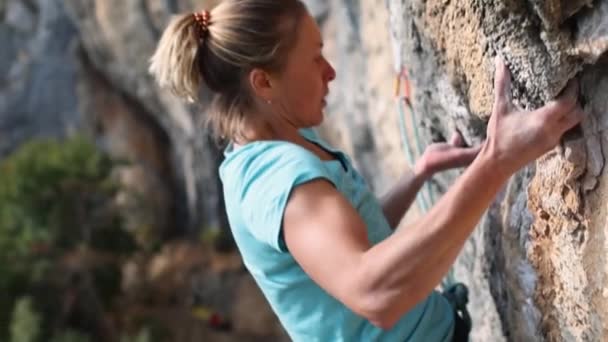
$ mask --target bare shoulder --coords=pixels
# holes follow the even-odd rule
[[[356,282],[361,259],[363,255],[370,247],[365,224],[354,207],[350,203],[331,183],[323,180],[313,180],[294,189],[288,201],[284,216],[283,229],[285,242],[289,251],[297,262],[310,277],[322,288],[353,310],[358,311],[359,305],[359,297],[356,291],[352,291],[352,284]]]
[[[287,203],[283,219],[283,229],[286,244],[297,260],[305,263],[307,258],[314,258],[319,255],[317,248],[323,246],[328,249],[332,245],[339,250],[343,247],[353,252],[356,250],[361,251],[370,247],[364,222],[357,211],[351,204],[330,182],[323,179],[316,179],[294,188]]]

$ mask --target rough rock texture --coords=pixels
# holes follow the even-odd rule
[[[77,31],[62,11],[60,1],[2,1],[0,8],[0,40],[3,46],[0,50],[0,156],[4,156],[31,136],[60,136],[79,128],[85,116],[76,109],[76,90],[74,86],[78,71]],[[55,101],[58,97],[63,101]]]
[[[398,63],[408,70],[414,84],[414,108],[420,115],[426,143],[445,135],[455,127],[461,130],[470,144],[482,141],[484,134],[483,120],[491,114],[493,58],[497,53],[506,60],[514,79],[513,96],[516,103],[527,108],[535,108],[556,96],[572,77],[581,79],[581,97],[588,117],[581,126],[565,135],[562,145],[513,177],[468,242],[455,267],[456,277],[469,285],[473,293],[470,306],[475,323],[473,340],[554,341],[598,341],[607,339],[606,310],[605,228],[604,141],[602,126],[608,107],[605,97],[608,71],[605,57],[608,22],[608,1],[472,1],[468,2],[388,0]],[[435,184],[448,184],[454,174],[439,177]],[[440,192],[445,189],[437,186],[433,190]]]
[[[506,61],[514,77],[513,98],[523,107],[534,108],[555,97],[573,76],[581,80],[581,94],[588,116],[584,123],[565,137],[562,146],[513,177],[470,238],[455,267],[455,277],[471,286],[470,307],[475,322],[473,341],[599,341],[608,339],[608,296],[605,234],[608,191],[604,152],[607,148],[608,108],[608,0],[484,0],[462,1],[432,0],[306,0],[309,7],[321,24],[326,42],[326,53],[338,72],[338,79],[332,84],[326,121],[320,131],[334,144],[346,150],[379,195],[408,168],[403,150],[393,89],[394,76],[406,69],[411,81],[414,106],[423,145],[445,139],[456,128],[470,145],[482,142],[492,105],[493,55],[500,54]],[[147,74],[147,61],[171,13],[209,6],[215,1],[175,0],[0,0],[0,108],[0,157],[30,138],[38,136],[63,136],[86,128],[114,155],[136,162],[134,168],[121,170],[117,176],[154,199],[151,211],[160,214],[153,221],[174,222],[168,230],[224,225],[216,171],[220,155],[196,124],[204,108],[190,108],[156,87]],[[459,172],[448,172],[432,179],[430,200],[444,192]]]
[[[0,54],[0,157],[10,152],[22,143],[34,137],[61,137],[85,130],[95,137],[100,145],[116,157],[134,162],[133,169],[123,169],[118,177],[143,197],[151,199],[145,210],[152,215],[133,225],[156,226],[165,237],[197,231],[201,228],[222,226],[225,222],[217,177],[218,151],[198,125],[203,109],[189,107],[157,88],[147,72],[148,60],[171,13],[208,5],[213,1],[140,1],[2,0],[0,4],[0,38],[4,44]],[[133,204],[125,199],[122,204],[128,207]]]
[[[182,223],[184,228],[219,225],[223,223],[221,212],[221,196],[217,182],[217,166],[218,153],[198,124],[202,109],[189,108],[177,99],[158,89],[147,72],[149,58],[153,52],[160,35],[172,13],[192,8],[193,3],[185,1],[105,1],[98,0],[77,1],[65,0],[64,4],[67,12],[79,31],[82,46],[92,67],[100,72],[104,77],[131,105],[131,110],[136,111],[146,116],[146,120],[154,122],[165,133],[171,149],[165,156],[169,159],[175,179],[176,194],[180,197],[175,203],[183,203],[177,216],[185,220]],[[205,5],[201,0],[197,5]]]

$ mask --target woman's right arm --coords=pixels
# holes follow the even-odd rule
[[[561,98],[536,111],[528,113],[514,110],[509,99],[510,76],[502,63],[497,63],[495,88],[496,98],[492,117],[488,125],[488,137],[478,156],[457,181],[429,212],[408,229],[398,231],[380,243],[372,246],[367,239],[365,223],[348,201],[327,181],[317,180],[298,186],[293,190],[284,213],[283,226],[285,241],[293,256],[312,279],[329,293],[354,311],[379,327],[388,329],[433,290],[451,267],[464,243],[499,190],[513,173],[555,146],[564,132],[582,120],[582,111],[576,104],[576,87],[571,84]]]

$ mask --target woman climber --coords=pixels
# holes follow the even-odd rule
[[[345,154],[322,141],[311,129],[321,123],[329,84],[337,75],[322,53],[323,43],[319,28],[301,0],[224,0],[211,11],[184,14],[173,19],[167,27],[151,60],[150,70],[160,85],[191,101],[197,101],[201,91],[211,91],[214,97],[208,120],[215,134],[226,142],[225,159],[220,167],[227,213],[233,235],[246,265],[291,338],[298,341],[464,341],[468,333],[467,327],[446,298],[434,290],[446,274],[482,215],[511,175],[557,145],[563,133],[581,121],[584,115],[577,101],[577,85],[571,82],[560,97],[537,110],[525,111],[515,108],[510,99],[510,74],[505,65],[497,58],[495,77],[495,100],[485,142],[476,148],[461,147],[459,136],[451,144],[431,145],[409,173],[405,174],[385,197],[377,200]],[[435,172],[467,165],[466,170],[431,210],[406,229],[393,231],[424,182]]]

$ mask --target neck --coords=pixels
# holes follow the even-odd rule
[[[247,121],[244,126],[242,132],[242,138],[233,140],[236,145],[243,145],[249,142],[264,140],[281,140],[299,143],[303,140],[298,131],[299,127],[280,116],[274,116],[264,115],[258,113],[247,116],[253,119]]]

